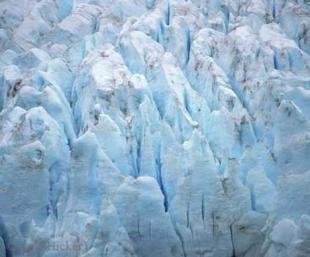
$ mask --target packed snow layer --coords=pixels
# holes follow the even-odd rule
[[[310,2],[305,0],[23,0],[1,0],[0,8],[0,257],[278,257],[310,257]]]

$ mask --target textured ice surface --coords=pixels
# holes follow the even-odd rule
[[[67,0],[1,0],[0,8],[0,257],[273,257],[310,257],[310,1],[303,0]]]

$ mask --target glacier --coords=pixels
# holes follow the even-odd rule
[[[0,0],[0,257],[310,257],[310,0]]]

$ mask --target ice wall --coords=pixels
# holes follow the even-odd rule
[[[305,0],[52,0],[1,0],[0,8],[0,257],[273,257],[310,257],[310,2]]]

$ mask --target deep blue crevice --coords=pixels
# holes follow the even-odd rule
[[[278,69],[278,64],[276,55],[274,55],[273,58],[274,68],[277,69]]]
[[[275,0],[273,0],[272,3],[272,16],[274,20],[276,17],[276,13]]]
[[[189,61],[190,57],[191,45],[191,38],[190,29],[187,29],[186,34],[186,62],[185,64],[187,65]]]
[[[232,246],[232,251],[233,249],[232,256],[232,257],[236,257],[235,245],[233,232],[232,223],[229,227],[230,231]]]
[[[164,207],[166,213],[168,210],[168,203],[167,194],[164,187],[162,176],[162,164],[160,159],[158,157],[156,160],[156,165],[157,179],[160,189],[164,197]]]
[[[166,15],[166,19],[165,22],[167,26],[169,26],[171,21],[171,9],[169,1],[168,3]]]

